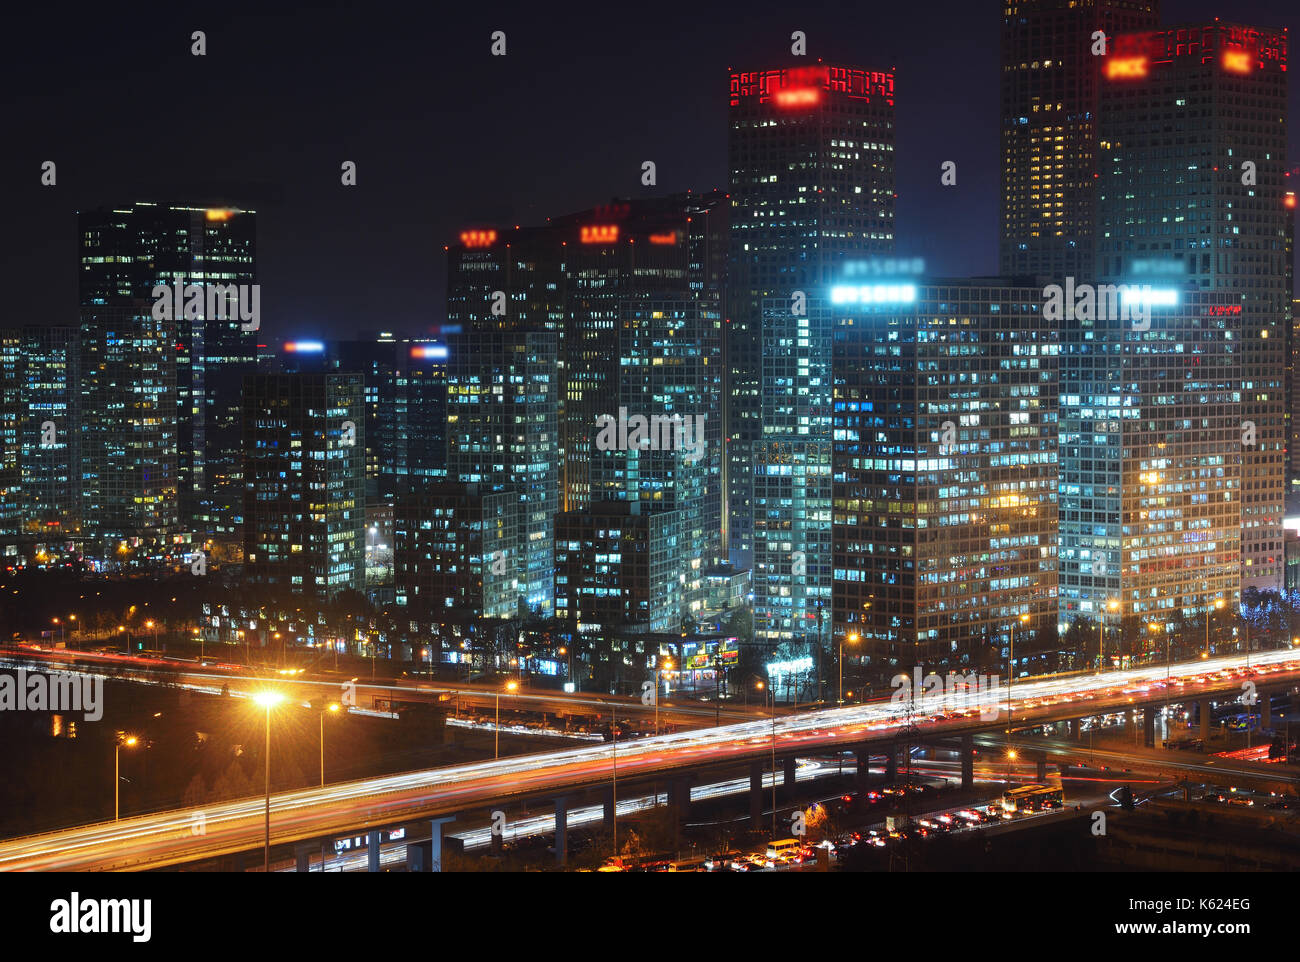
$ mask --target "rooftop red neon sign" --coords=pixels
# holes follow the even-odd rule
[[[460,237],[461,243],[470,248],[478,248],[490,246],[497,240],[497,232],[494,230],[471,230],[460,233]]]
[[[1106,75],[1108,79],[1124,79],[1146,77],[1148,73],[1148,58],[1144,56],[1136,57],[1112,58],[1107,61],[1106,68]]]
[[[649,240],[651,244],[660,245],[675,245],[677,242],[677,231],[673,231],[666,233],[649,235]]]
[[[1242,74],[1250,73],[1252,69],[1252,58],[1249,51],[1240,49],[1227,49],[1223,52],[1221,61],[1224,69],[1230,72]]]
[[[619,225],[590,225],[581,227],[580,239],[582,243],[587,244],[613,243],[617,241],[619,233]]]
[[[817,88],[795,88],[776,91],[775,100],[778,106],[789,107],[809,106],[818,104],[821,99],[821,90]]]

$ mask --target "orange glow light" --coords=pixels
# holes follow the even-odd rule
[[[1288,192],[1285,197],[1283,205],[1289,209],[1295,209],[1297,202],[1296,196],[1294,192]]]
[[[581,227],[581,242],[587,244],[612,243],[618,241],[619,229],[617,225],[595,225]]]
[[[779,106],[786,107],[811,106],[820,102],[821,92],[818,88],[794,88],[778,91],[775,95],[776,102]]]
[[[1252,68],[1251,57],[1247,50],[1224,50],[1222,58],[1222,64],[1224,69],[1230,72],[1245,74],[1250,72]]]
[[[209,221],[226,221],[230,219],[233,212],[229,210],[221,209],[210,209],[205,212],[206,219]]]
[[[473,230],[462,232],[460,236],[461,243],[468,247],[475,248],[491,246],[497,240],[497,232],[494,230]]]
[[[675,230],[664,234],[653,234],[649,235],[649,239],[652,244],[661,245],[675,245],[677,242],[677,234]]]
[[[1106,76],[1110,79],[1130,78],[1147,76],[1148,70],[1148,57],[1130,57],[1128,58],[1116,58],[1108,61],[1106,67]]]

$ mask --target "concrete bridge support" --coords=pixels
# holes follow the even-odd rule
[[[960,742],[961,770],[961,788],[968,789],[973,788],[973,772],[974,746],[973,735],[962,735]]]
[[[758,830],[762,827],[763,801],[763,763],[755,761],[750,763],[750,814],[751,828]]]
[[[1043,783],[1046,779],[1047,758],[1045,754],[1040,753],[1035,756],[1036,772],[1036,782]]]
[[[310,843],[305,844],[300,844],[295,847],[295,871],[303,873],[309,872],[310,862],[311,857],[318,847]]]
[[[383,834],[377,830],[372,830],[367,833],[367,871],[372,873],[380,871],[380,841]]]
[[[1072,719],[1068,721],[1069,731],[1069,739],[1076,741],[1080,740],[1081,734],[1081,719]]]
[[[1271,693],[1263,690],[1258,690],[1259,701],[1261,714],[1261,727],[1270,728],[1272,727]]]
[[[555,798],[555,853],[557,863],[562,866],[566,864],[567,856],[567,797],[562,795]]]
[[[782,785],[789,792],[793,791],[795,785],[797,776],[797,760],[793,755],[782,759],[784,770]]]
[[[1160,706],[1153,706],[1149,705],[1142,708],[1143,720],[1143,743],[1146,748],[1154,748],[1156,743],[1156,717]]]
[[[886,748],[886,782],[891,783],[897,780],[898,750],[897,745],[890,743]]]
[[[864,788],[869,784],[871,754],[869,746],[864,745],[855,748],[854,752],[856,763],[856,783],[859,788]]]
[[[1198,701],[1198,710],[1200,721],[1200,738],[1204,741],[1209,740],[1212,711],[1210,698],[1203,698]]]

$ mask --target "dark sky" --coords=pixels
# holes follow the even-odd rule
[[[726,187],[727,70],[790,64],[790,33],[797,28],[808,36],[809,56],[898,72],[898,251],[926,257],[932,273],[955,275],[995,272],[998,199],[998,0],[797,3],[610,0],[605,3],[108,4],[78,15],[59,4],[18,4],[7,12],[0,189],[4,215],[0,257],[6,300],[0,325],[76,323],[76,209],[142,200],[200,204],[225,197],[259,212],[259,269],[265,337],[350,334],[363,329],[426,330],[443,319],[444,245],[476,221],[531,223],[623,195],[641,195],[640,164],[656,161],[659,192]],[[1220,17],[1288,27],[1298,20],[1296,0],[1164,0],[1165,24]],[[958,187],[940,187],[939,164],[957,161]],[[190,33],[206,30],[207,57],[190,56]],[[344,159],[358,164],[358,187],[339,184]],[[490,56],[490,34],[506,31],[508,56]],[[58,186],[39,185],[44,160],[57,162]],[[1300,122],[1292,122],[1291,166],[1300,162]]]

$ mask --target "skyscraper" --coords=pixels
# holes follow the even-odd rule
[[[1065,666],[1049,657],[1056,643],[1056,586],[1058,328],[1041,317],[1042,289],[1023,279],[981,278],[865,285],[876,296],[860,297],[861,284],[836,288],[834,348],[833,566],[835,639],[873,682],[885,685],[896,673],[986,670],[1005,678],[1013,627],[1017,673],[1036,673]]]
[[[244,378],[243,428],[246,478],[244,540],[245,570],[251,582],[280,587],[323,600],[345,590],[363,590],[365,573],[365,525],[364,406],[362,377],[354,374],[256,374]]]
[[[1292,218],[1287,196],[1286,35],[1281,31],[1216,21],[1116,37],[1106,63],[1101,108],[1101,167],[1098,191],[1097,269],[1101,279],[1136,279],[1138,271],[1160,269],[1173,288],[1226,294],[1226,300],[1195,303],[1213,314],[1199,316],[1175,336],[1186,356],[1205,350],[1211,357],[1229,349],[1219,342],[1229,340],[1240,374],[1219,432],[1208,426],[1199,441],[1210,458],[1240,462],[1240,589],[1276,590],[1282,587],[1286,344],[1290,322]],[[1124,462],[1148,456],[1129,432],[1143,424],[1123,424]],[[1159,395],[1143,397],[1143,404],[1161,403]],[[1224,430],[1234,449],[1221,449]],[[1185,375],[1193,380],[1204,369],[1190,368]]]
[[[21,500],[24,532],[36,551],[63,546],[79,532],[78,497],[81,435],[77,407],[80,395],[79,348],[76,328],[27,326],[21,331],[23,424],[20,433],[22,480]]]
[[[550,617],[554,594],[553,531],[558,502],[558,337],[550,331],[492,330],[451,336],[447,383],[447,480],[482,486],[487,491],[509,491],[516,500],[517,509],[509,514],[514,527],[508,533],[504,560],[517,586],[517,607]]]
[[[762,440],[763,302],[774,297],[789,304],[795,290],[814,298],[829,284],[839,263],[848,257],[894,250],[895,171],[894,74],[820,63],[815,66],[778,68],[730,74],[729,155],[730,239],[728,322],[724,347],[728,381],[725,392],[727,515],[731,559],[747,566],[754,553],[754,446]]]
[[[810,298],[801,314],[793,312],[787,299],[768,299],[764,304],[761,334],[761,436],[750,446],[754,461],[752,469],[754,640],[776,654],[776,662],[813,664],[827,642],[831,618],[832,396],[832,319],[827,297]]]
[[[1152,28],[1158,23],[1159,0],[1010,0],[1002,5],[1001,56],[1001,121],[1002,169],[1000,271],[1006,275],[1042,275],[1058,280],[1067,276],[1092,277],[1098,106],[1103,55],[1115,33]],[[1106,37],[1104,48],[1093,35],[1100,30]]]
[[[121,444],[110,436],[136,423],[129,413],[132,407],[122,395],[139,393],[128,374],[133,365],[163,364],[168,370],[159,374],[169,393],[158,401],[176,406],[163,427],[161,411],[140,428],[158,432],[164,461],[175,460],[164,486],[175,489],[180,503],[168,509],[177,523],[201,535],[231,540],[239,525],[242,502],[239,412],[242,377],[256,369],[256,324],[232,309],[223,317],[215,310],[219,286],[228,285],[243,298],[229,303],[252,307],[261,301],[255,283],[255,213],[236,209],[169,206],[140,202],[129,207],[84,211],[79,214],[83,370],[87,378],[81,397],[87,431],[82,455],[86,459],[87,533],[103,528],[93,515],[115,511],[111,504],[97,503],[112,484],[96,465],[112,463]],[[155,291],[160,284],[187,294],[196,286],[199,296],[164,320],[152,318]],[[134,346],[121,352],[121,333],[127,318],[135,318]],[[124,376],[116,381],[106,380],[100,366],[113,355]],[[166,359],[156,361],[145,354],[153,343],[165,344]],[[164,472],[145,470],[142,476],[154,483]]]

